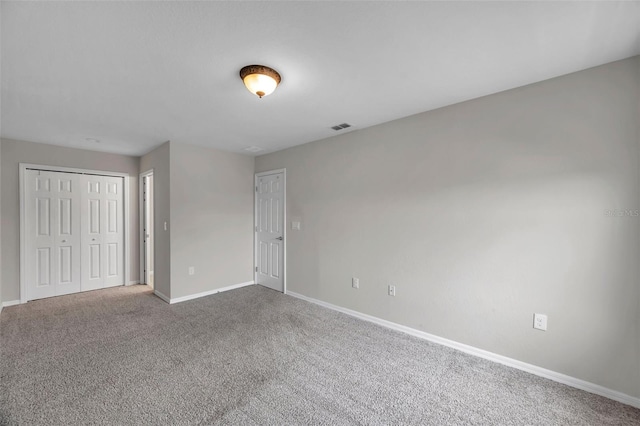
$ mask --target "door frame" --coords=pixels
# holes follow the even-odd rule
[[[140,272],[139,283],[147,284],[146,280],[147,278],[145,273],[146,257],[144,238],[144,226],[146,218],[145,215],[145,202],[143,197],[144,189],[144,178],[154,175],[154,169],[152,168],[139,174],[139,227],[140,237],[139,242],[140,250]],[[155,218],[155,206],[154,204],[153,208],[154,220]],[[154,266],[155,264],[155,248],[153,252],[154,256]],[[152,241],[155,246],[155,234]],[[155,204],[155,196],[153,199]],[[155,184],[154,189],[155,191]]]
[[[27,303],[27,285],[25,277],[26,265],[26,225],[24,219],[25,212],[26,172],[29,169],[33,169],[54,172],[61,172],[81,174],[90,174],[103,176],[120,177],[124,178],[123,185],[124,225],[124,275],[123,280],[125,286],[135,284],[137,281],[130,281],[131,255],[130,232],[129,225],[130,227],[129,173],[124,173],[76,168],[75,168],[26,163],[19,163],[19,187],[20,209],[20,304]]]
[[[257,224],[258,214],[258,179],[261,177],[274,174],[283,173],[283,226],[283,294],[287,294],[287,205],[286,201],[287,185],[287,179],[286,168],[282,168],[263,172],[255,173],[254,180],[254,223],[253,227],[254,239],[254,266],[253,270],[254,282],[257,285],[258,251]]]

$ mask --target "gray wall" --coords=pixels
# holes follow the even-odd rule
[[[253,194],[254,158],[247,156],[171,141],[171,218],[172,222],[171,243],[171,298],[187,296],[253,280]],[[193,265],[196,274],[189,276],[188,270]]]
[[[640,338],[639,291],[640,218],[636,216],[606,216],[608,210],[639,209],[639,168],[638,107],[639,61],[637,57],[584,71],[256,158],[256,172],[287,168],[287,215],[301,219],[302,231],[288,231],[287,284],[292,291],[592,382],[640,398]],[[547,333],[532,329],[532,315],[537,312],[550,316]],[[397,285],[397,297],[387,296],[387,284]],[[360,290],[351,289],[351,277],[360,277]]]
[[[19,180],[19,164],[24,163],[128,173],[130,177],[130,235],[129,242],[131,249],[131,276],[124,279],[128,281],[137,281],[139,277],[138,182],[138,158],[120,155],[21,141],[3,139],[1,147],[1,186],[2,202],[1,206],[2,230],[1,248],[2,252],[2,300],[7,301],[20,300],[20,225]]]
[[[166,143],[140,158],[140,164],[139,168],[141,173],[153,169],[154,173],[154,269],[154,289],[170,299],[171,296],[171,229],[170,178],[170,142]],[[167,222],[167,231],[164,230],[164,222]]]

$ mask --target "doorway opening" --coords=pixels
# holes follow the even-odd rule
[[[140,243],[141,251],[140,257],[141,261],[141,283],[148,285],[152,290],[154,287],[154,227],[155,219],[154,208],[154,181],[153,170],[140,174],[140,193],[141,245]]]

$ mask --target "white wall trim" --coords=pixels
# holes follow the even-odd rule
[[[359,319],[401,332],[473,355],[542,377],[620,402],[640,409],[640,399],[590,382],[530,364],[451,340],[369,315],[335,305],[297,293],[289,291],[287,294],[314,304],[355,317]]]
[[[157,290],[154,290],[154,294],[167,303],[171,304],[170,299],[170,298],[166,296],[162,293]]]
[[[154,169],[152,168],[139,174],[139,210],[138,208],[139,216],[139,260],[140,265],[139,270],[139,283],[146,283],[145,266],[144,222],[145,220],[144,215],[143,184],[143,179],[154,174]],[[155,249],[154,251],[154,259],[155,257]],[[155,196],[154,201],[155,203]]]
[[[25,214],[25,202],[24,190],[25,192],[24,183],[24,178],[25,172],[29,165],[20,163],[19,168],[19,185],[20,215],[19,219],[20,231],[20,259],[19,257],[20,265],[20,297],[21,303],[26,303],[27,301],[26,280],[24,279],[26,268],[26,250],[25,246],[26,244],[25,240],[26,232],[24,220]]]
[[[2,302],[2,307],[8,307],[21,304],[22,303],[21,300],[15,300],[11,301],[8,301]]]
[[[286,168],[282,168],[263,172],[255,173],[254,178],[254,188],[257,188],[258,182],[258,178],[264,176],[280,173],[283,173],[284,182],[283,187],[283,293],[287,295],[287,223],[287,175]],[[256,284],[258,275],[256,271],[258,259],[258,249],[257,232],[255,231],[257,224],[258,211],[257,200],[258,195],[256,190],[254,193],[254,265],[253,269],[254,281]]]
[[[182,302],[203,297],[235,289],[255,284],[253,280],[248,282],[246,282],[232,285],[217,289],[199,293],[170,299],[168,303],[173,304]]]
[[[129,174],[127,173],[105,171],[34,164],[26,163],[19,163],[19,188],[20,210],[20,303],[27,303],[27,295],[25,275],[26,265],[25,245],[26,231],[24,222],[25,204],[25,188],[24,177],[27,169],[33,169],[47,171],[102,175],[116,177],[123,177],[124,231],[124,281],[125,285],[130,280],[131,264],[130,203]]]
[[[124,285],[127,285],[131,278],[131,242],[130,219],[130,178],[128,174],[125,173],[123,181],[124,189],[123,187],[124,221],[124,254],[125,258],[124,265]]]
[[[125,285],[128,286],[135,285],[139,284],[139,281],[137,280],[131,280]]]

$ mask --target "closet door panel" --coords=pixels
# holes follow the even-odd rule
[[[32,300],[76,292],[80,290],[81,270],[80,247],[80,200],[78,176],[73,174],[33,170],[27,170],[25,174],[25,239],[25,275],[27,291],[27,300]]]
[[[105,287],[119,286],[124,284],[124,217],[123,194],[123,178],[113,177],[104,177],[105,198],[104,209],[104,231],[103,235],[104,249],[104,261],[103,265],[105,276]]]
[[[82,205],[84,210],[82,214],[83,223],[82,240],[83,273],[82,286],[83,291],[123,285],[124,281],[124,234],[123,177],[95,176],[87,175],[82,177],[83,198]]]
[[[104,189],[103,176],[84,175],[81,177],[82,199],[82,209],[81,214],[82,220],[81,243],[82,271],[82,291],[86,291],[104,288],[104,270],[103,266],[104,258],[102,229],[103,230]]]
[[[54,185],[56,210],[56,218],[53,229],[56,246],[55,261],[55,269],[56,295],[61,295],[79,292],[81,287],[81,277],[80,234],[81,228],[80,205],[80,175],[68,173],[55,173]]]

